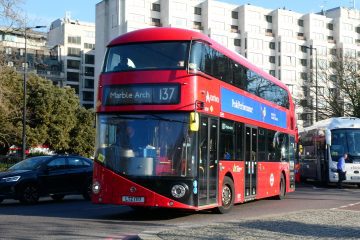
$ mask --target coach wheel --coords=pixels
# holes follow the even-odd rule
[[[234,184],[230,177],[225,176],[224,179],[222,187],[221,206],[217,208],[217,212],[222,214],[226,213],[230,211],[234,204]]]
[[[28,204],[33,204],[38,202],[39,198],[39,189],[37,185],[33,184],[28,184],[24,186],[20,192],[20,197],[19,199],[21,203]]]
[[[286,190],[286,185],[285,178],[283,174],[281,174],[280,185],[279,195],[276,198],[279,200],[281,200],[285,198]]]

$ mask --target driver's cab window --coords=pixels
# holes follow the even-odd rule
[[[47,164],[48,169],[52,170],[61,169],[66,169],[66,159],[64,158],[59,158],[55,159],[51,161]]]

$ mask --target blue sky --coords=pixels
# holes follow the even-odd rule
[[[65,16],[65,12],[71,12],[71,19],[76,19],[87,22],[95,22],[95,5],[102,0],[62,0],[58,1],[48,0],[47,1],[41,0],[23,0],[23,4],[22,8],[30,20],[28,25],[45,25],[49,26],[52,21],[58,18],[61,18]],[[285,8],[293,11],[302,13],[319,12],[323,6],[327,10],[328,9],[340,6],[347,7],[352,7],[352,0],[326,0],[328,1],[320,0],[249,0],[245,1],[241,0],[221,0],[221,1],[239,5],[250,3],[250,4],[271,9],[281,8],[285,7]],[[357,3],[356,8],[358,8],[360,3]]]

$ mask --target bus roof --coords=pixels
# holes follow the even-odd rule
[[[217,50],[249,69],[265,77],[275,83],[279,86],[283,88],[288,92],[289,96],[291,96],[290,92],[287,86],[279,80],[268,73],[257,67],[244,57],[236,52],[228,49],[210,38],[206,35],[202,33],[195,31],[180,28],[164,27],[156,27],[154,28],[146,28],[133,31],[124,34],[119,36],[111,41],[108,45],[108,47],[124,44],[139,42],[166,41],[183,41],[200,40],[208,43]]]
[[[335,118],[331,118],[319,121],[315,123],[311,126],[301,129],[301,131],[299,128],[299,132],[306,132],[315,129],[328,129],[330,130],[340,128],[360,128],[360,118],[350,117],[333,117]]]

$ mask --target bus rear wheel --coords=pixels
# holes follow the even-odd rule
[[[277,198],[275,199],[281,200],[285,198],[286,192],[286,183],[285,178],[283,174],[281,174],[280,183],[279,195],[275,197]]]
[[[222,186],[221,207],[220,205],[217,209],[217,212],[223,214],[228,213],[232,208],[234,204],[234,184],[231,178],[226,176],[225,175],[224,180]]]

